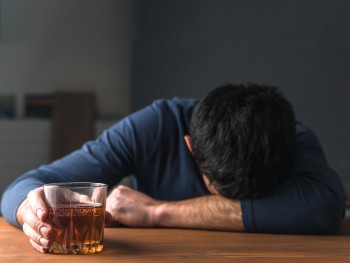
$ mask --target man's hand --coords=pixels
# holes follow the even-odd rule
[[[27,195],[27,199],[24,200],[20,206],[17,211],[17,222],[21,225],[24,232],[29,238],[31,245],[37,250],[41,252],[48,252],[50,247],[53,242],[54,235],[52,226],[47,222],[48,214],[48,209],[45,202],[43,186],[33,190]],[[78,194],[67,190],[64,194],[60,196],[61,200],[68,200],[78,202],[91,202],[91,199],[87,196]],[[106,221],[110,221],[111,215],[108,213],[106,213]],[[95,192],[96,195],[100,194],[99,192]]]
[[[24,232],[29,238],[31,245],[37,250],[41,252],[47,252],[52,243],[52,227],[45,221],[48,214],[48,210],[45,203],[44,198],[44,192],[42,186],[28,193],[27,199],[24,200],[20,206],[17,211],[17,219],[19,223],[22,227]]]
[[[120,224],[133,227],[164,227],[183,228],[204,229],[234,231],[244,231],[241,212],[240,201],[228,199],[217,194],[180,201],[174,202],[162,202],[154,199],[142,193],[133,190],[125,186],[117,186],[108,197],[106,210],[110,213],[113,218],[108,221],[109,225],[114,226]]]
[[[106,220],[107,225],[114,226],[121,224],[126,226],[135,227],[155,227],[154,216],[155,210],[162,202],[156,200],[140,192],[133,190],[126,186],[120,185],[113,190],[110,194],[107,199],[106,206],[106,210],[111,214],[112,218],[108,217],[109,222]]]

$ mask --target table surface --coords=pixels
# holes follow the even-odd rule
[[[350,220],[345,221],[338,235],[321,236],[257,234],[211,231],[175,229],[146,229],[124,228],[105,228],[105,247],[103,251],[96,254],[86,255],[59,255],[47,253],[42,253],[35,251],[22,231],[8,224],[4,219],[0,217],[0,262],[63,262],[107,262],[187,262],[294,262],[298,261],[307,262],[350,262]]]

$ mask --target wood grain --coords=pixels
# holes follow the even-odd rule
[[[350,262],[350,221],[344,221],[342,229],[337,235],[329,236],[310,236],[288,235],[256,234],[176,229],[144,229],[122,228],[105,228],[105,248],[101,253],[90,255],[63,255],[45,254],[35,251],[31,246],[22,231],[11,226],[0,217],[0,262],[63,262],[109,262],[237,262]]]

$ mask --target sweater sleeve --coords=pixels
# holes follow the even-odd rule
[[[151,105],[139,111],[120,121],[110,128],[104,131],[96,140],[85,143],[82,148],[54,162],[30,171],[19,177],[8,186],[4,192],[1,201],[1,210],[2,214],[8,222],[19,227],[16,217],[17,209],[30,191],[46,183],[84,181],[106,183],[110,187],[116,184],[125,176],[132,174],[137,169],[137,165],[141,165],[145,158],[148,157],[153,148],[154,141],[157,137],[158,127],[158,118],[157,113]]]
[[[317,138],[312,131],[299,124],[297,126],[297,158],[294,171],[294,175],[280,186],[275,192],[263,198],[241,200],[241,205],[245,232],[276,233],[303,234],[331,234],[337,232],[341,225],[344,213],[345,194],[340,179],[334,171],[328,166],[321,146]]]

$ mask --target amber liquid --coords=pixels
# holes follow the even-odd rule
[[[103,250],[103,238],[105,215],[105,209],[102,205],[96,204],[79,204],[72,204],[65,206],[54,207],[50,209],[48,220],[53,227],[55,235],[54,242],[50,249],[50,252],[62,254],[90,254]]]

